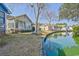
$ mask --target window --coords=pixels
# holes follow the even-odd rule
[[[0,12],[0,17],[4,17],[4,13],[2,12]]]
[[[8,23],[8,27],[12,29],[14,28],[14,23]]]
[[[2,12],[0,12],[0,32],[4,31],[4,13]]]
[[[2,26],[3,22],[3,18],[0,17],[0,28]]]

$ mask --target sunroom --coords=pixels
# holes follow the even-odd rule
[[[6,31],[6,16],[7,14],[11,14],[11,12],[4,4],[0,3],[0,35],[5,33]]]

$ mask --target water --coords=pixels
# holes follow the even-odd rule
[[[67,32],[62,32],[58,33],[55,33],[50,35],[45,39],[47,40],[43,42],[43,50],[42,48],[43,52],[42,50],[43,54],[43,55],[52,56],[59,56],[59,55],[61,56],[64,55],[62,56],[66,55],[64,51],[65,48],[69,49],[75,47],[79,46],[76,40],[75,39],[74,37],[73,39],[73,33],[71,32],[65,33]],[[78,37],[77,39],[79,39]]]

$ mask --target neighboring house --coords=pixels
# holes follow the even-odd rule
[[[70,25],[69,30],[73,30],[72,25],[71,27]]]
[[[40,25],[39,28],[40,31],[45,31],[45,25]]]
[[[45,27],[46,32],[47,31],[51,31],[53,26],[54,25],[50,25],[46,24]]]
[[[73,30],[72,26],[68,26],[66,29],[69,31],[72,31]]]
[[[65,23],[57,23],[56,25],[55,23],[54,29],[55,31],[66,30],[67,24]]]
[[[45,27],[46,32],[47,31],[49,30],[49,26],[47,24]]]
[[[43,24],[41,25],[40,26],[40,30],[43,31],[51,31],[53,26],[54,25],[49,26],[48,24]]]
[[[7,16],[7,33],[19,32],[18,31],[20,32],[21,31],[32,31],[32,26],[33,28],[32,24],[34,24],[32,22],[26,14],[18,16]]]
[[[16,30],[21,31],[32,31],[32,26],[33,28],[32,24],[33,24],[30,18],[25,14],[24,15],[16,16],[15,19],[15,26]]]
[[[11,14],[11,12],[4,4],[0,3],[0,34],[7,32],[6,31],[6,16],[7,14]]]
[[[61,30],[62,31],[66,31],[68,29],[66,27],[62,27]]]

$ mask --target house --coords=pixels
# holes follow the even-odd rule
[[[63,30],[61,31],[66,30],[67,24],[65,23],[57,23],[56,25],[55,23],[54,30],[56,31],[58,31]]]
[[[41,31],[45,31],[45,24],[44,26],[43,24],[39,26],[39,30]]]
[[[4,4],[0,3],[0,34],[2,34],[6,32],[6,16],[10,14],[11,14],[11,12]]]
[[[51,31],[53,26],[54,25],[49,26],[48,24],[43,24],[41,25],[40,26],[40,30],[43,31]]]
[[[14,33],[15,31],[15,21],[14,16],[7,15],[9,16],[7,16],[6,25],[7,23],[6,29],[6,33]]]
[[[45,27],[46,32],[47,31],[49,30],[49,26],[47,24]]]
[[[53,26],[53,25],[46,24],[45,27],[46,32],[47,31],[51,31]]]
[[[19,32],[32,31],[32,26],[33,28],[32,24],[33,24],[29,17],[25,14],[24,15],[16,16],[7,16],[7,33]]]
[[[67,29],[67,27],[62,27],[61,29],[62,31],[66,31]]]
[[[33,28],[32,24],[33,24],[30,18],[25,14],[23,15],[17,16],[13,19],[15,19],[15,27],[17,31],[32,31],[32,26]]]
[[[72,26],[67,26],[67,28],[65,28],[69,31],[72,31],[73,30]]]

